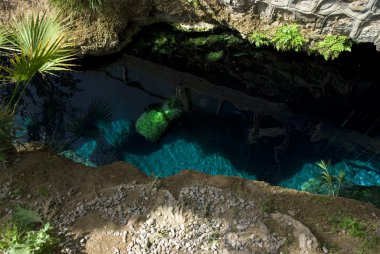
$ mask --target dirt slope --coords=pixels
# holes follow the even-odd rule
[[[194,171],[186,170],[175,176],[162,179],[149,178],[132,166],[121,162],[95,169],[82,166],[47,152],[27,152],[21,154],[9,168],[0,171],[0,216],[5,218],[12,204],[21,204],[39,210],[46,219],[53,222],[60,234],[64,235],[64,243],[61,247],[65,253],[223,253],[322,253],[327,250],[331,253],[380,253],[380,245],[364,245],[380,236],[380,210],[370,205],[353,200],[323,196],[319,196],[271,186],[267,184],[233,177],[211,176]],[[366,225],[365,238],[351,237],[348,232],[340,228],[336,220],[345,217],[352,217]]]

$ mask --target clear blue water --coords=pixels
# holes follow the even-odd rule
[[[314,163],[322,159],[334,159],[332,174],[344,169],[347,181],[355,185],[367,186],[376,185],[380,186],[380,167],[378,155],[360,153],[354,148],[350,151],[344,150],[339,138],[325,142],[310,143],[310,133],[304,133],[290,129],[290,141],[285,150],[281,150],[281,145],[285,137],[281,136],[263,138],[254,143],[249,141],[249,130],[252,126],[252,112],[239,110],[227,101],[219,112],[215,113],[219,101],[211,95],[202,95],[192,92],[193,110],[171,124],[159,142],[151,143],[135,132],[134,122],[152,103],[161,103],[175,94],[176,84],[149,72],[131,67],[127,68],[129,84],[122,82],[126,71],[120,61],[95,70],[85,70],[52,80],[53,86],[49,89],[33,86],[25,100],[26,106],[17,120],[25,129],[19,134],[24,141],[42,141],[57,148],[62,155],[89,166],[94,167],[122,160],[132,164],[149,175],[161,177],[173,175],[184,169],[191,169],[214,175],[227,175],[267,181],[271,183],[300,190],[310,190],[310,179],[320,179],[320,170]],[[104,121],[95,114],[88,114],[88,110],[95,101],[100,101],[107,106],[111,117]],[[77,122],[81,122],[82,130],[74,127]],[[268,122],[268,130],[277,123]]]

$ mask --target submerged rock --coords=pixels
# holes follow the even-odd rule
[[[180,101],[179,102],[176,98],[172,98],[165,102],[163,106],[158,109],[154,109],[144,113],[137,119],[135,126],[138,133],[143,136],[150,141],[155,142],[159,140],[161,136],[169,126],[170,122],[178,118],[182,115],[183,111],[183,107]]]

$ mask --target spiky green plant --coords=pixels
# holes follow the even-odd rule
[[[1,84],[14,85],[12,96],[7,104],[0,104],[0,121],[2,122],[0,142],[8,146],[10,137],[12,134],[14,116],[20,100],[31,79],[38,73],[43,75],[52,74],[58,71],[67,71],[74,65],[70,62],[75,59],[75,55],[72,49],[71,34],[69,33],[64,21],[57,16],[35,15],[33,14],[21,16],[15,20],[11,27],[6,30],[0,30],[0,46],[2,50],[9,59],[9,64],[6,66],[0,66],[1,75]],[[0,150],[0,158],[4,157],[4,151],[6,148],[2,147]]]
[[[7,36],[6,32],[2,29],[0,27],[0,49],[2,49],[6,43],[7,41]]]
[[[270,40],[266,34],[259,32],[256,31],[249,34],[248,38],[249,42],[253,44],[257,47],[268,46],[270,44]]]
[[[328,188],[328,193],[331,195],[335,196],[339,196],[341,185],[344,180],[345,176],[345,172],[343,170],[339,171],[338,175],[332,175],[330,171],[331,164],[331,160],[326,163],[323,159],[319,162],[315,164],[321,168],[321,174],[323,181],[327,184]]]
[[[323,160],[316,164],[322,169],[321,173],[322,175],[322,179],[327,183],[329,192],[331,194],[334,196],[335,196],[335,193],[333,183],[333,177],[330,173],[329,169],[331,164],[331,163],[329,160],[327,163]]]
[[[72,49],[73,45],[71,40],[72,38],[69,33],[67,27],[58,16],[48,16],[39,15],[27,15],[19,17],[11,29],[9,39],[14,56],[11,60],[11,66],[5,69],[13,82],[25,82],[30,81],[33,76],[38,73],[43,74],[52,74],[56,71],[68,71],[74,65],[70,62],[75,59],[75,55]]]

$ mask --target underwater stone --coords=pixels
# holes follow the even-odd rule
[[[166,120],[163,112],[152,110],[153,111],[146,112],[142,115],[140,117],[136,122],[135,126],[138,133],[143,136],[147,139],[153,142],[154,142],[158,141],[163,133],[169,125],[169,124],[168,120]]]
[[[168,127],[170,122],[178,118],[182,115],[183,111],[183,106],[176,98],[172,98],[165,102],[165,103],[160,109],[156,109],[143,113],[137,120],[135,126],[138,133],[143,136],[150,141],[155,142],[159,140],[161,136]]]

